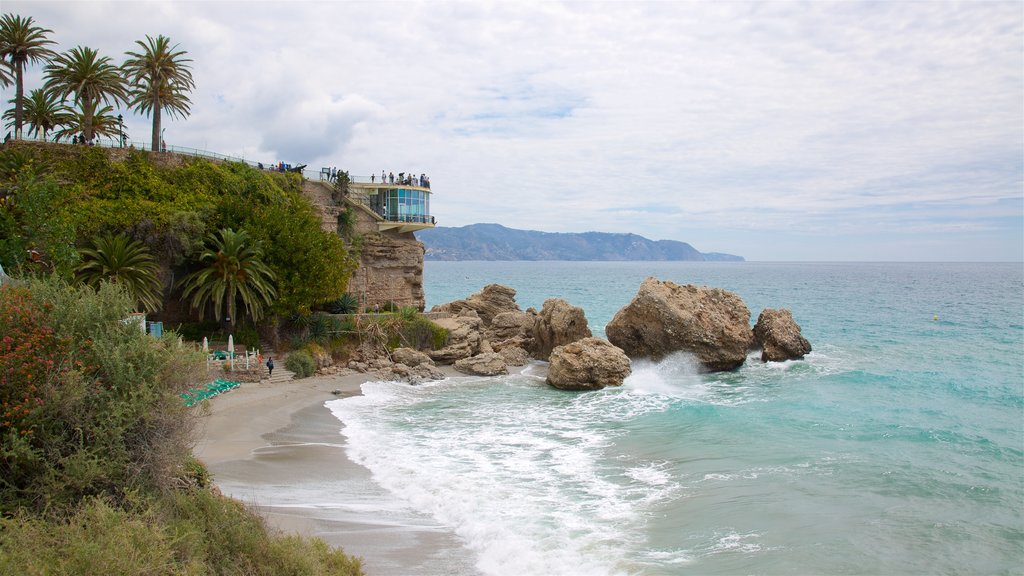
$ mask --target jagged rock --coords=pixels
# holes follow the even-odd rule
[[[485,376],[492,376],[502,374],[507,374],[507,366],[502,356],[497,353],[489,353],[487,354],[480,354],[467,358],[461,359],[455,362],[454,367],[461,372],[469,374]]]
[[[413,375],[419,379],[419,382],[438,380],[446,379],[446,375],[439,369],[432,364],[421,364],[413,368]]]
[[[490,324],[485,330],[484,336],[491,344],[494,350],[500,351],[507,347],[513,347],[528,350],[533,349],[533,329],[537,316],[536,312],[532,308],[527,311],[508,311],[499,313],[493,317]]]
[[[631,373],[630,361],[623,350],[603,339],[594,337],[587,337],[568,344],[557,347],[551,352],[547,380],[551,386],[566,390],[598,390],[608,386],[620,386],[625,378]]]
[[[775,361],[782,361],[802,358],[812,350],[811,345],[807,339],[802,336],[800,327],[794,320],[791,313],[788,309],[765,309],[760,314],[753,330],[754,343],[762,349],[762,362]]]
[[[725,290],[691,285],[681,286],[671,282],[648,278],[642,283],[631,303],[619,310],[605,329],[609,341],[624,350],[629,357],[659,359],[673,352],[682,351],[694,354],[704,369],[711,371],[732,370],[742,365],[754,336],[749,324],[750,316],[749,309],[738,296]]]
[[[491,353],[495,352],[490,343],[487,339],[482,339],[481,342],[479,352],[481,354]]]
[[[535,358],[546,361],[555,347],[592,336],[583,310],[559,298],[545,300],[541,311],[537,317],[533,329],[534,346],[532,351]]]
[[[525,349],[515,346],[508,346],[498,351],[508,366],[521,366],[526,365],[529,361],[529,355]]]
[[[368,371],[370,367],[365,363],[352,360],[348,364],[348,368],[355,371],[360,373],[364,373]]]
[[[391,354],[392,360],[397,363],[401,363],[410,367],[415,367],[424,364],[428,364],[433,365],[434,363],[428,355],[415,349],[403,347],[404,348],[396,348]]]
[[[481,340],[480,330],[483,322],[475,312],[472,312],[453,317],[435,319],[434,323],[449,331],[448,345],[441,349],[428,351],[427,354],[435,363],[450,364],[460,359],[467,358],[479,353]]]
[[[483,326],[489,326],[496,315],[507,311],[520,311],[519,307],[515,300],[515,290],[509,287],[497,284],[491,284],[484,287],[482,291],[474,294],[465,299],[434,306],[432,312],[447,312],[458,315],[462,310],[469,309],[476,311],[479,316],[483,321]]]

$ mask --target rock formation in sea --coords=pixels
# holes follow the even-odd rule
[[[521,311],[515,300],[516,291],[512,288],[497,284],[491,284],[484,287],[481,291],[470,296],[468,298],[434,306],[431,312],[447,312],[458,314],[466,309],[474,310],[482,320],[485,326],[490,326],[493,318],[500,312]]]
[[[621,386],[625,378],[631,373],[630,360],[623,351],[606,340],[594,337],[587,337],[555,348],[550,355],[550,362],[546,381],[553,387],[565,390],[598,390],[608,386]]]
[[[464,310],[456,316],[435,319],[434,323],[448,331],[448,342],[444,347],[438,350],[427,351],[428,356],[435,362],[443,364],[452,364],[456,361],[479,353],[481,348],[483,322],[475,310]]]
[[[802,336],[800,326],[794,321],[791,311],[787,309],[766,309],[761,312],[753,329],[754,344],[762,349],[762,362],[782,361],[802,358],[812,350],[811,345],[807,339]]]
[[[508,373],[507,364],[504,358],[501,354],[494,352],[484,352],[473,356],[457,360],[454,364],[455,369],[465,373],[484,376],[491,376]]]
[[[535,319],[532,330],[534,342],[532,351],[535,358],[541,360],[547,360],[554,349],[559,346],[592,336],[583,309],[572,305],[563,299],[555,298],[545,301],[540,312]]]
[[[689,285],[681,286],[669,281],[646,278],[632,301],[617,312],[605,329],[609,341],[622,349],[631,358],[647,358],[658,360],[673,352],[682,351],[694,354],[704,369],[710,371],[725,371],[735,369],[742,365],[753,338],[749,310],[740,297],[726,290]]]

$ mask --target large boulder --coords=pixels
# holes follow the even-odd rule
[[[516,346],[508,346],[500,349],[498,352],[505,361],[508,366],[522,366],[528,364],[530,359],[528,352],[524,349]]]
[[[537,317],[533,329],[533,357],[542,360],[547,360],[554,349],[559,346],[592,336],[584,311],[580,308],[572,305],[562,299],[557,298],[545,300],[541,311]]]
[[[466,310],[457,316],[433,320],[433,322],[448,331],[448,343],[443,349],[427,351],[427,355],[435,362],[442,364],[451,364],[457,360],[469,357],[479,353],[481,344],[481,333],[482,321],[474,310]]]
[[[800,327],[794,320],[791,313],[788,309],[766,309],[761,312],[755,325],[753,331],[755,345],[762,349],[762,362],[781,361],[802,358],[812,350],[811,345],[807,339],[802,336]]]
[[[609,341],[624,350],[628,357],[660,359],[673,352],[682,351],[694,354],[704,370],[723,371],[736,369],[743,364],[753,339],[749,323],[751,313],[740,297],[725,290],[691,285],[681,286],[669,281],[646,278],[631,303],[619,310],[605,329]]]
[[[622,350],[602,338],[587,337],[555,348],[551,353],[547,381],[551,386],[566,390],[598,390],[608,386],[620,386],[625,378],[631,373],[630,360]]]
[[[517,310],[501,312],[495,315],[484,331],[484,338],[489,341],[496,352],[509,347],[515,347],[529,350],[533,348],[533,330],[537,315],[532,308],[528,311],[521,311]]]
[[[482,291],[474,294],[465,299],[434,306],[431,312],[448,312],[454,314],[459,314],[464,310],[474,310],[483,322],[483,326],[489,326],[496,315],[502,312],[511,311],[520,311],[519,307],[515,300],[516,291],[512,288],[497,284],[491,284],[484,287]]]
[[[392,351],[391,356],[392,360],[396,363],[404,364],[409,367],[415,367],[423,364],[434,365],[433,360],[426,354],[420,351],[411,348],[401,347]]]
[[[506,362],[502,355],[498,353],[491,352],[479,354],[468,358],[464,358],[455,362],[454,367],[458,371],[469,374],[485,376],[492,376],[508,373]]]

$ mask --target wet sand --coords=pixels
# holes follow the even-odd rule
[[[344,376],[324,376],[282,383],[247,383],[210,401],[210,413],[199,420],[199,440],[193,452],[213,473],[217,485],[226,495],[242,500],[262,514],[272,527],[286,533],[294,532],[319,538],[363,559],[365,572],[372,576],[419,574],[477,574],[470,554],[451,530],[415,510],[374,483],[369,470],[351,461],[345,454],[345,437],[340,433],[343,425],[324,404],[330,400],[360,394],[360,385],[368,379],[363,373]]]

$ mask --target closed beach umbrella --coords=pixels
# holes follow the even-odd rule
[[[204,353],[208,353],[209,349],[208,338],[204,336],[202,342],[202,349]]]
[[[234,346],[233,339],[233,335],[229,334],[228,343],[228,352],[229,364],[232,370],[233,368]]]

